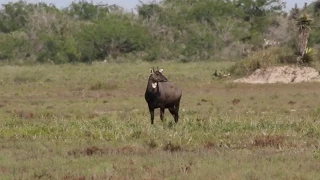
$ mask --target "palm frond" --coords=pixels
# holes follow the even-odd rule
[[[296,25],[299,29],[299,30],[303,30],[306,29],[310,30],[310,26],[311,26],[313,20],[312,19],[308,14],[305,13],[301,15],[297,20]]]

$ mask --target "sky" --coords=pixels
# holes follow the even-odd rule
[[[110,5],[116,4],[119,5],[128,11],[134,10],[134,9],[139,3],[139,1],[144,2],[149,2],[152,0],[88,0],[86,1],[97,3],[101,2],[102,3]],[[55,5],[55,6],[59,8],[68,6],[73,0],[26,0],[24,1],[32,3],[39,2],[44,2],[48,4],[51,3]],[[293,7],[295,3],[298,3],[298,7],[303,7],[304,3],[306,2],[309,4],[316,0],[282,0],[287,3],[287,5],[286,9],[289,10]],[[0,0],[0,4],[5,4],[9,2],[15,2],[20,0]],[[79,0],[75,0],[77,1]]]

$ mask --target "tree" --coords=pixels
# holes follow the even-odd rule
[[[102,18],[108,15],[109,11],[108,6],[106,5],[95,5],[84,0],[82,0],[78,2],[72,2],[70,6],[64,10],[67,11],[69,15],[76,19],[81,20],[92,20]]]
[[[307,61],[307,59],[305,55],[307,48],[307,46],[309,35],[311,28],[310,28],[312,21],[311,17],[305,13],[304,12],[297,20],[297,21],[296,25],[298,29],[297,49],[300,57],[299,58],[300,63],[308,62]]]
[[[7,33],[9,33],[20,29],[24,27],[27,22],[27,17],[28,9],[29,7],[27,3],[23,1],[19,1],[14,3],[11,2],[3,5],[3,9],[0,10],[0,32]]]
[[[150,21],[151,16],[152,17],[155,17],[156,15],[161,13],[161,9],[160,5],[155,3],[150,3],[152,4],[142,4],[138,6],[138,12],[139,16],[148,21]]]

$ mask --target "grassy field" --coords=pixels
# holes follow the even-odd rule
[[[143,179],[147,180],[180,179],[253,179],[320,179],[320,83],[257,85],[230,83],[231,77],[221,80],[213,78],[214,70],[228,68],[232,63],[171,63],[139,63],[78,65],[0,66],[0,175],[1,179],[56,179],[73,180],[96,179]],[[176,125],[170,113],[166,110],[164,123],[159,119],[159,110],[156,111],[155,124],[151,125],[144,94],[150,67],[157,66],[164,68],[164,74],[171,81],[175,82],[182,88],[183,92],[180,108],[180,120]]]

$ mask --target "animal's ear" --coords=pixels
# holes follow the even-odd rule
[[[159,72],[162,73],[163,73],[163,69],[160,69]]]
[[[150,69],[150,73],[153,74],[154,73],[153,69]]]

